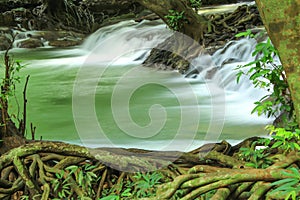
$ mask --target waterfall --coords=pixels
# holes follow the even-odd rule
[[[210,80],[228,91],[232,91],[239,92],[249,98],[257,100],[270,92],[266,91],[261,88],[254,88],[253,84],[248,75],[242,75],[238,84],[236,74],[241,70],[246,73],[252,66],[248,66],[241,69],[236,69],[240,66],[243,66],[257,59],[257,54],[255,57],[251,54],[253,53],[257,44],[257,40],[252,38],[244,38],[235,41],[231,41],[227,43],[224,47],[216,51],[212,56],[208,55],[201,55],[192,61],[192,68],[186,76],[190,78],[203,79],[203,77]],[[274,59],[274,63],[278,65],[282,64],[281,63],[277,55]],[[263,41],[266,42],[267,38]],[[272,68],[271,64],[269,67]]]
[[[82,46],[82,48],[97,56],[97,61],[101,61],[105,62],[112,61],[119,65],[126,65],[138,61],[138,64],[142,63],[149,53],[154,47],[172,34],[161,21],[145,21],[139,23],[132,21],[125,21],[117,24],[102,28],[97,31],[88,38]],[[238,70],[234,70],[237,66],[247,64],[255,59],[252,55],[257,42],[254,38],[245,38],[234,41],[230,41],[222,48],[216,51],[213,55],[205,54],[201,55],[193,60],[191,64],[191,70],[185,75],[188,81],[198,84],[202,84],[205,82],[212,82],[220,88],[229,93],[237,93],[244,96],[242,97],[238,97],[239,101],[249,100],[251,106],[253,101],[257,101],[268,92],[254,87],[247,76],[242,76],[239,84],[237,84],[236,77]],[[230,98],[234,98],[232,95]]]
[[[145,20],[140,23],[135,22],[131,20],[132,21],[124,21],[117,24],[105,27],[100,29],[94,33],[86,40],[81,48],[97,56],[97,61],[99,61],[99,57],[101,57],[100,61],[106,62],[114,60],[114,63],[119,65],[132,63],[136,61],[143,62],[151,50],[154,47],[172,34],[161,21],[149,21]],[[242,76],[239,84],[237,84],[236,77],[238,70],[234,70],[240,65],[244,65],[254,60],[252,54],[258,41],[252,38],[244,38],[234,41],[230,41],[222,48],[218,50],[211,56],[207,54],[201,55],[193,60],[191,64],[191,69],[185,76],[188,78],[205,79],[213,81],[219,86],[229,91],[239,91],[246,95],[254,95],[256,100],[258,95],[262,97],[266,92],[260,89],[254,88],[247,76]]]
[[[230,42],[212,55],[204,54],[192,60],[192,66],[197,69],[198,73],[189,74],[185,77],[175,71],[161,71],[156,69],[142,67],[141,64],[152,49],[172,34],[161,21],[144,21],[140,23],[132,21],[126,21],[102,28],[90,35],[82,45],[65,49],[48,48],[34,49],[13,49],[18,58],[25,59],[29,65],[24,71],[21,77],[25,77],[25,74],[31,74],[29,98],[29,117],[34,124],[38,124],[38,131],[47,139],[57,139],[57,133],[63,133],[63,140],[84,142],[89,146],[120,146],[152,149],[156,146],[163,149],[185,151],[191,147],[195,147],[204,140],[213,141],[220,139],[238,140],[248,137],[266,134],[263,129],[266,124],[271,123],[272,119],[250,114],[254,106],[253,102],[258,100],[265,92],[254,88],[246,76],[241,80],[241,84],[237,85],[235,76],[237,72],[233,70],[237,65],[246,63],[254,59],[251,55],[256,43],[254,39],[243,39]],[[151,133],[161,127],[155,136],[144,139]],[[100,131],[106,134],[99,135]],[[149,129],[157,123],[156,127]],[[166,126],[161,126],[164,121]]]
[[[128,64],[134,61],[138,60],[141,62],[145,59],[147,55],[155,46],[163,41],[173,33],[165,27],[167,26],[160,21],[149,21],[145,20],[140,23],[135,22],[132,20],[130,21],[124,21],[114,25],[106,27],[100,29],[94,33],[86,40],[82,46],[83,49],[90,51],[94,54],[98,56],[97,60],[100,61],[106,62],[114,60],[119,60],[118,64]],[[101,59],[98,57],[101,56]]]

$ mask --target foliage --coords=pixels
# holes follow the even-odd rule
[[[91,171],[91,170],[95,168],[95,166],[87,163],[81,167],[73,165],[66,168],[70,177],[72,174],[75,178],[76,183],[78,183],[78,185],[86,191],[87,191],[88,196],[90,196],[94,195],[94,192],[92,188],[92,184],[97,180],[97,178],[96,174]]]
[[[290,129],[294,129],[296,125],[295,121],[294,108],[289,89],[287,81],[282,65],[278,65],[274,63],[274,57],[278,55],[277,51],[274,47],[269,39],[265,42],[261,42],[256,45],[255,50],[252,54],[252,56],[256,56],[257,59],[245,65],[239,66],[236,69],[240,71],[237,74],[237,82],[239,82],[242,75],[249,75],[249,78],[252,82],[255,87],[266,89],[266,90],[271,93],[261,98],[259,101],[255,102],[255,107],[252,111],[252,113],[257,112],[259,116],[263,114],[269,117],[273,117],[277,118],[280,117],[283,123],[278,125],[285,128]],[[249,29],[248,31],[237,34],[236,37],[240,37],[244,36],[255,37]]]
[[[86,192],[88,196],[92,196],[94,195],[94,191],[92,187],[92,184],[97,180],[97,176],[91,170],[96,167],[95,166],[88,164],[84,164],[86,165],[80,166],[72,165],[66,168],[59,173],[55,174],[56,178],[52,182],[52,187],[54,192],[56,192],[58,197],[61,198],[67,198],[71,193],[72,188],[72,184],[76,184],[70,181],[72,176],[75,180],[79,187],[80,187]]]
[[[56,192],[58,197],[61,198],[67,198],[68,196],[71,192],[71,188],[70,185],[72,184],[68,183],[70,177],[68,177],[64,179],[65,171],[61,170],[61,171],[62,172],[54,174],[56,175],[56,180],[55,178],[52,182],[52,186],[55,193]]]
[[[1,82],[0,86],[1,86],[0,100],[1,116],[0,123],[3,128],[1,133],[5,135],[8,134],[8,122],[12,119],[16,119],[19,123],[19,127],[18,129],[21,135],[25,135],[26,123],[26,102],[27,104],[26,95],[26,89],[29,77],[27,77],[23,93],[24,108],[23,109],[23,119],[20,118],[19,113],[20,113],[18,101],[16,97],[16,84],[20,83],[21,78],[17,75],[20,70],[26,66],[21,64],[21,61],[11,59],[10,52],[16,37],[18,35],[16,34],[11,36],[10,46],[7,49],[4,54],[4,77]],[[17,114],[11,113],[9,115],[9,101],[12,97],[16,100],[18,108]]]
[[[298,142],[300,138],[300,130],[296,122],[294,107],[291,97],[291,93],[289,89],[285,73],[283,70],[283,66],[275,64],[273,58],[279,54],[271,43],[270,38],[266,42],[262,42],[257,44],[252,56],[256,56],[256,60],[245,65],[236,67],[240,70],[237,74],[237,82],[239,82],[241,75],[248,75],[255,87],[263,88],[271,93],[258,100],[260,101],[255,102],[256,106],[251,113],[256,112],[260,115],[264,114],[270,117],[276,117],[278,119],[282,120],[282,123],[275,123],[275,125],[269,125],[265,128],[271,133],[273,139],[271,144],[271,140],[267,139],[263,141],[265,147],[269,147],[271,145],[271,149],[276,149],[280,150],[285,154],[292,151],[299,151],[300,149]],[[284,175],[292,177],[277,181],[271,184],[273,186],[279,186],[271,193],[279,192],[285,194],[286,200],[291,199],[296,200],[296,196],[300,188],[300,176],[299,169],[293,167],[291,169],[292,173],[285,173]],[[247,161],[251,161],[247,165],[256,168],[260,167],[265,168],[269,166],[268,153],[265,149],[241,148],[241,154]],[[255,37],[249,29],[248,31],[237,34],[236,37],[242,37],[244,36]],[[241,70],[247,67],[251,67],[245,71]]]
[[[164,17],[167,19],[167,23],[170,28],[175,31],[180,31],[182,29],[183,25],[183,23],[186,23],[186,19],[184,15],[184,11],[180,12],[179,12],[175,10],[169,10],[169,14]]]
[[[123,190],[121,192],[117,192],[117,189],[114,187],[109,190],[105,190],[102,192],[102,196],[105,196],[98,200],[110,200],[131,199],[137,199],[142,198],[151,197],[155,195],[155,190],[158,184],[160,184],[163,177],[159,172],[149,172],[147,173],[137,173],[132,177],[135,179],[134,183],[128,180],[126,181],[124,185],[124,189],[122,185]]]
[[[128,180],[124,183],[122,183],[121,188],[123,184],[124,184],[124,190],[119,193],[121,194],[116,194],[116,188],[114,187],[110,189],[111,190],[106,189],[102,192],[102,196],[105,196],[99,199],[100,200],[117,200],[124,199],[128,198],[131,199],[133,195],[132,193],[132,189],[134,185],[130,180]]]
[[[196,11],[201,7],[202,3],[202,1],[200,0],[189,0],[190,6],[196,10]]]
[[[273,137],[275,142],[272,146],[271,148],[278,148],[284,151],[284,153],[288,153],[286,152],[297,150],[295,151],[300,151],[300,147],[298,143],[298,142],[300,138],[300,131],[299,129],[295,129],[295,131],[287,131],[286,129],[282,128],[277,128],[271,125],[270,125],[265,128],[272,134],[275,134],[271,137]]]
[[[291,173],[283,172],[286,176],[290,176],[290,178],[283,179],[275,182],[270,185],[274,186],[278,186],[276,189],[271,192],[271,194],[277,192],[285,193],[283,194],[286,196],[285,200],[292,199],[292,200],[296,200],[296,197],[298,193],[300,190],[300,176],[299,169],[293,167],[289,170],[293,171]]]
[[[264,148],[257,149],[256,146],[258,145],[262,145],[265,147],[266,147],[270,144],[270,140],[266,138],[263,138],[259,140],[252,143],[251,148],[240,148],[240,154],[244,161],[245,160],[247,162],[246,165],[247,166],[255,168],[266,168],[270,166],[273,162],[267,157],[271,154],[267,152],[266,152],[265,148]]]
[[[252,38],[256,36],[253,34],[252,34],[251,30],[248,29],[247,31],[243,32],[241,32],[235,35],[235,37],[239,38],[240,37],[248,37],[248,36]]]
[[[9,76],[5,78],[2,78],[2,86],[7,85],[7,86],[6,90],[2,90],[1,96],[0,96],[3,101],[8,101],[9,96],[10,97],[14,97],[15,95],[16,84],[19,83],[21,79],[20,76],[16,75],[19,71],[25,67],[26,66],[21,64],[21,61],[18,60],[14,61],[8,57],[6,58],[7,60],[8,70]]]
[[[151,173],[147,172],[146,174],[140,173],[138,173],[134,176],[137,180],[135,184],[135,190],[134,192],[137,198],[145,197],[149,197],[155,194],[155,186],[159,184],[160,184],[160,180],[164,177],[159,173],[157,172],[153,172]]]
[[[292,151],[300,151],[300,147],[298,143],[300,136],[300,130],[296,129],[295,131],[288,131],[283,128],[277,128],[272,125],[268,125],[266,128],[270,133],[273,139],[273,140],[266,138],[262,138],[259,140],[252,143],[250,148],[240,148],[240,154],[243,159],[247,162],[249,162],[245,165],[255,168],[266,168],[270,166],[273,162],[269,157],[270,153],[269,152],[270,149],[276,149],[280,150],[285,154],[286,154]],[[257,146],[261,146],[261,148],[256,148]]]

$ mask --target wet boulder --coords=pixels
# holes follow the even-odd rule
[[[50,41],[49,44],[50,46],[59,47],[68,47],[80,45],[82,42],[81,40],[77,40],[63,39],[59,39],[61,40]]]
[[[30,38],[17,42],[16,46],[20,48],[35,48],[44,46],[41,40],[33,38]]]

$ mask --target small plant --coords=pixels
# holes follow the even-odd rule
[[[263,139],[253,142],[251,148],[240,148],[241,155],[246,162],[247,162],[246,165],[247,166],[255,168],[266,168],[270,166],[273,162],[267,157],[271,154],[267,152],[265,148],[258,149],[256,148],[257,144],[260,145],[262,145],[266,147],[270,144],[270,140],[266,138],[263,138]]]
[[[73,175],[75,178],[76,183],[85,191],[86,191],[88,196],[92,196],[94,195],[94,191],[92,187],[92,184],[96,181],[97,177],[97,176],[94,172],[90,171],[96,167],[96,166],[87,163],[82,166],[77,166],[73,165],[66,168],[67,169],[64,169],[68,171],[68,175],[71,176]]]
[[[65,198],[67,198],[71,193],[71,187],[69,182],[70,176],[65,176],[65,171],[61,170],[61,172],[55,174],[56,178],[52,182],[53,191],[57,193],[57,195],[60,199]]]
[[[137,180],[135,184],[135,189],[134,194],[135,194],[137,198],[148,197],[149,197],[156,193],[154,192],[157,185],[161,183],[160,180],[164,177],[159,173],[156,172],[150,173],[149,172],[145,174],[139,173],[138,173],[134,176]]]
[[[273,194],[277,192],[283,193],[286,197],[285,200],[289,200],[290,199],[294,200],[298,199],[296,198],[300,190],[300,176],[299,169],[292,167],[294,168],[290,168],[291,172],[292,173],[283,172],[283,174],[290,177],[290,178],[283,179],[272,183],[271,185],[274,186],[279,186],[270,193]]]
[[[93,189],[93,185],[97,180],[98,178],[94,172],[91,171],[96,167],[96,166],[86,163],[86,164],[78,166],[74,165],[69,166],[63,170],[62,169],[59,173],[55,173],[55,179],[52,180],[52,184],[51,185],[53,190],[55,194],[59,199],[66,198],[70,199],[73,194],[72,195],[74,186],[78,187],[78,185],[86,196],[78,197],[81,199],[92,199],[88,197],[92,197],[96,194],[95,193]]]
[[[271,125],[270,125],[265,128],[272,134],[275,134],[271,136],[273,137],[275,142],[272,146],[271,148],[277,148],[281,149],[285,153],[296,150],[296,151],[300,151],[300,147],[298,143],[298,142],[300,138],[300,131],[299,129],[295,129],[295,131],[287,131],[286,129],[282,128],[276,128],[275,126]]]
[[[136,185],[129,180],[126,181],[119,187],[124,189],[122,191],[117,191],[119,190],[115,187],[114,187],[110,189],[104,189],[102,192],[102,196],[105,196],[101,198],[98,199],[101,200],[112,200],[129,199],[133,199],[132,187],[133,189],[134,185]],[[123,187],[124,185],[124,188]]]
[[[189,0],[190,2],[190,6],[195,9],[196,13],[201,6],[202,4],[202,1],[200,0]]]
[[[29,200],[29,196],[27,195],[22,195],[20,198],[20,200]]]
[[[167,23],[170,28],[175,31],[179,31],[183,27],[183,23],[186,23],[186,19],[184,15],[184,11],[180,12],[179,12],[175,10],[169,10],[169,14],[164,17],[167,19]]]
[[[118,195],[112,194],[111,195],[98,199],[100,200],[120,200],[120,196]]]

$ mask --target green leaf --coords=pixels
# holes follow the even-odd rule
[[[240,37],[246,37],[251,35],[251,30],[247,30],[247,31],[236,34],[235,37],[239,38]]]
[[[276,148],[283,144],[283,142],[282,141],[278,141],[274,143],[271,148]]]
[[[288,183],[295,180],[294,178],[284,178],[286,179],[279,180],[270,184],[272,186],[282,185],[283,184]]]
[[[300,146],[296,143],[294,143],[294,146],[296,150],[300,151]]]
[[[131,191],[130,193],[131,189],[132,188],[128,188],[122,192],[121,196],[124,197],[128,197],[132,196]]]
[[[119,200],[120,199],[119,196],[115,195],[111,195],[104,197],[98,200]]]
[[[236,79],[238,84],[240,81],[241,76],[245,74],[244,73],[241,69],[236,75]]]
[[[290,192],[289,192],[286,197],[285,200],[289,200],[291,196],[292,200],[296,200],[296,191],[295,190]]]
[[[257,168],[256,165],[257,164],[251,163],[246,163],[245,165],[249,167],[256,168]]]
[[[83,173],[84,172],[80,171],[78,177],[78,183],[81,187],[83,184],[83,180],[84,178]]]
[[[96,166],[95,165],[87,164],[85,166],[85,170],[88,171],[89,171],[96,168]]]

